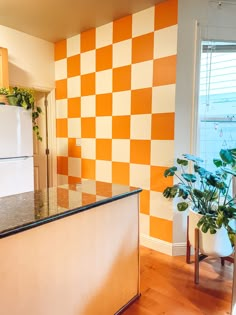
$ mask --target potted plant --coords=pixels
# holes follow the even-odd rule
[[[14,87],[9,89],[5,88],[0,88],[0,95],[4,95],[7,99],[7,103],[10,105],[19,106],[32,111],[32,117],[33,131],[34,131],[36,135],[38,140],[42,141],[42,137],[40,136],[39,127],[37,121],[37,119],[42,112],[41,108],[35,105],[34,95],[34,91],[30,89],[26,88],[25,88]]]
[[[164,197],[172,199],[179,198],[177,205],[177,210],[182,211],[189,209],[189,236],[190,244],[194,246],[194,229],[198,227],[201,235],[200,244],[200,250],[202,254],[223,257],[229,256],[233,252],[233,247],[235,234],[235,230],[232,223],[236,216],[236,196],[231,196],[232,184],[233,177],[236,177],[236,149],[222,149],[219,153],[219,158],[213,159],[215,170],[210,171],[201,166],[203,160],[195,156],[187,154],[183,154],[183,158],[177,158],[177,165],[166,169],[164,173],[164,177],[175,176],[179,181],[172,186],[164,189],[163,193]]]

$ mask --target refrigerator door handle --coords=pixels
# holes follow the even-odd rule
[[[11,162],[15,162],[16,160],[18,161],[22,160],[26,160],[33,157],[29,156],[20,156],[22,157],[18,157],[4,158],[0,158],[0,163]]]

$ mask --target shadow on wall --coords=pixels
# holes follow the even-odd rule
[[[33,82],[33,77],[27,72],[21,68],[17,67],[17,65],[10,62],[9,63],[9,79],[10,85],[14,85],[30,87],[28,82]],[[20,82],[19,82],[13,78],[21,78]]]

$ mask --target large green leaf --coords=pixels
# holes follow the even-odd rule
[[[234,176],[236,176],[236,171],[233,170],[229,168],[223,167],[222,166],[222,170],[225,172]]]
[[[210,172],[208,171],[202,167],[198,166],[200,165],[194,164],[194,171],[200,175],[201,177],[205,177],[207,173],[208,174]]]
[[[223,164],[222,160],[218,159],[213,159],[213,162],[216,167],[221,167]]]
[[[177,204],[177,207],[178,211],[185,211],[189,206],[190,205],[186,202],[181,202]]]
[[[197,199],[201,199],[204,195],[204,194],[201,190],[195,189],[193,189],[193,193],[194,195]]]
[[[202,162],[204,161],[200,158],[196,156],[188,154],[183,154],[184,157],[189,160],[195,162],[199,162],[197,163]]]
[[[166,177],[170,176],[174,176],[176,171],[177,171],[177,167],[176,166],[172,166],[174,167],[169,168],[164,171],[164,176]]]
[[[183,175],[182,173],[182,177],[188,182],[192,182],[192,183],[196,182],[197,179],[196,176],[197,175],[184,173]]]
[[[187,166],[188,165],[188,161],[184,159],[179,159],[178,157],[177,162],[179,165]]]
[[[219,154],[220,154],[221,159],[226,163],[229,164],[234,164],[235,160],[231,152],[229,151],[231,150],[225,149],[221,149]]]

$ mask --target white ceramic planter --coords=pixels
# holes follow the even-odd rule
[[[233,251],[233,248],[230,241],[226,230],[225,227],[223,227],[218,230],[217,230],[216,234],[210,234],[210,232],[204,233],[199,229],[199,244],[200,252],[208,256],[219,257],[225,257],[231,255]],[[197,213],[191,209],[190,208],[189,215],[189,237],[190,243],[193,247],[194,246],[195,240],[195,229],[199,220],[202,216],[201,214]]]

